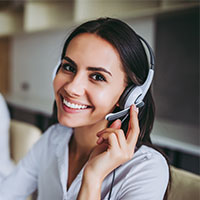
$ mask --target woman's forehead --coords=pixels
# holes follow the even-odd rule
[[[126,72],[124,70],[124,69],[120,56],[116,48],[106,40],[95,34],[89,33],[82,33],[73,38],[70,42],[66,50],[66,51],[65,55],[78,62],[78,60],[85,58],[84,60],[88,59],[87,62],[92,64],[94,63],[95,64],[111,66],[112,63],[115,67],[112,69],[116,70],[118,67],[120,71]]]
[[[121,63],[121,61],[119,55],[117,51],[110,43],[105,40],[94,34],[90,34],[86,33],[87,34],[83,34],[79,35],[72,39],[68,46],[66,50],[66,54],[64,55],[71,56],[79,56],[81,57],[86,56],[92,60],[100,61],[102,58],[102,62],[105,61],[111,61],[111,60],[119,62],[117,63]]]

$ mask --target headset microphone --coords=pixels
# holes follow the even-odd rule
[[[118,119],[129,114],[129,110],[131,105],[134,104],[139,108],[143,106],[144,104],[143,100],[151,85],[153,79],[154,73],[154,56],[153,51],[150,46],[142,37],[138,35],[139,39],[145,44],[149,52],[150,58],[150,67],[146,81],[140,86],[135,86],[133,85],[126,89],[121,96],[119,100],[119,105],[122,110],[118,112],[114,113],[110,113],[107,115],[106,115],[105,119],[109,121],[114,121],[112,120]]]

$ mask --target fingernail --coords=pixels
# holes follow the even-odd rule
[[[97,140],[97,144],[101,144],[103,142],[103,138],[101,137]]]
[[[133,108],[136,113],[140,112],[139,111],[139,109],[135,106],[137,105],[133,104]]]

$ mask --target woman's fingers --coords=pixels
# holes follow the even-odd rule
[[[110,126],[110,128],[114,128],[119,129],[121,128],[121,120],[119,119],[115,120]]]
[[[114,133],[112,133],[108,135],[107,138],[110,150],[111,148],[115,151],[118,147],[119,149],[119,143],[118,142],[117,135]]]
[[[121,127],[121,120],[119,119],[115,120],[110,126],[110,127],[103,130],[97,133],[98,138],[99,137],[105,132],[110,131],[114,131],[116,129],[120,129]]]
[[[139,126],[138,115],[138,107],[137,109],[135,105],[132,105],[130,109],[130,114],[129,127],[126,136],[124,134],[123,130],[119,128],[121,128],[121,120],[115,120],[110,126],[110,127],[103,130],[98,133],[97,136],[100,138],[97,140],[97,144],[101,144],[101,143],[105,142],[109,143],[108,138],[110,134],[115,134],[118,141],[119,146],[121,147],[128,144],[129,147],[130,145],[130,148],[134,149],[135,145],[136,145],[140,130]]]
[[[105,141],[108,140],[109,135],[114,134],[115,134],[119,142],[118,142],[119,144],[121,140],[123,143],[123,139],[125,141],[126,139],[124,133],[122,129],[110,129],[112,128],[108,129],[100,135],[98,140],[97,141],[98,144],[100,144]]]
[[[139,126],[138,115],[138,107],[137,109],[135,105],[132,105],[130,109],[130,114],[129,127],[127,133],[127,142],[132,146],[136,145],[140,130]]]

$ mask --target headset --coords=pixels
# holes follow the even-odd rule
[[[150,60],[150,68],[148,74],[148,75],[145,81],[142,85],[138,86],[133,85],[129,87],[124,91],[119,100],[119,107],[122,110],[116,113],[110,113],[106,115],[105,119],[109,121],[114,121],[112,120],[118,119],[124,116],[126,117],[122,120],[124,121],[127,117],[129,114],[129,110],[131,105],[134,104],[139,108],[143,106],[144,106],[144,104],[143,100],[151,85],[153,79],[154,73],[154,67],[155,63],[154,54],[152,49],[150,46],[141,36],[137,35],[140,40],[145,44],[149,52]]]

